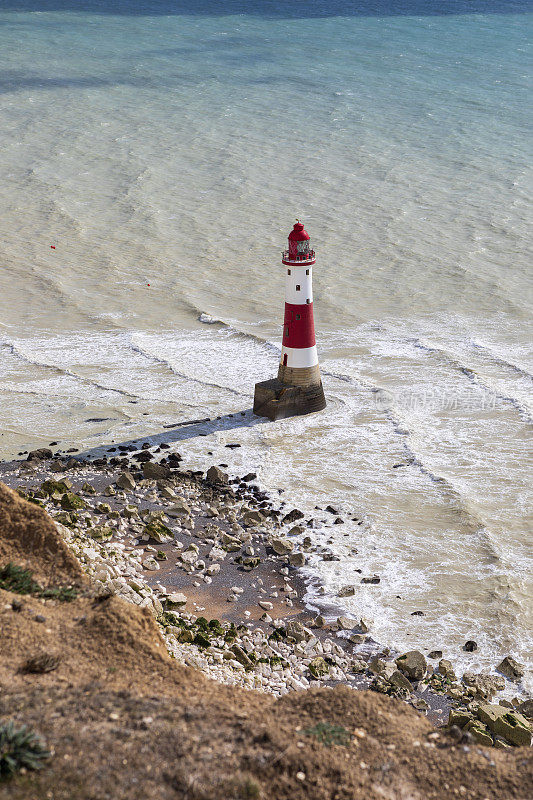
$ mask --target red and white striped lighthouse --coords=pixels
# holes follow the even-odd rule
[[[273,419],[277,419],[322,410],[326,405],[321,379],[316,346],[313,312],[312,268],[315,263],[315,252],[310,246],[310,238],[301,222],[297,221],[288,237],[289,247],[282,255],[282,262],[286,268],[285,285],[285,310],[281,356],[277,379],[255,384],[254,413]]]

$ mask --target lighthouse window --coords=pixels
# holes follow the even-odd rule
[[[301,288],[300,285],[296,285],[296,291],[300,291]]]
[[[288,337],[289,335],[289,328],[290,327],[286,326],[285,331],[285,336]]]
[[[297,242],[297,252],[300,253],[308,253],[309,251],[309,242],[307,241],[301,241]]]
[[[309,298],[307,299],[306,300],[306,304],[310,304],[311,300]]]
[[[310,270],[308,269],[306,269],[306,275],[309,275],[310,274]]]
[[[296,320],[300,320],[301,319],[301,315],[300,314],[296,314]]]
[[[291,271],[289,268],[287,271],[288,276],[289,275],[291,275]]]

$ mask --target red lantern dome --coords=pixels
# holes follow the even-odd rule
[[[288,237],[289,249],[282,254],[282,262],[285,264],[306,264],[311,265],[315,263],[315,252],[311,249],[309,244],[310,238],[304,228],[303,224],[298,219]]]

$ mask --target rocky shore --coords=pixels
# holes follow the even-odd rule
[[[103,597],[113,594],[154,614],[171,656],[180,663],[195,668],[216,681],[282,696],[288,692],[339,684],[368,689],[406,701],[437,725],[449,724],[458,740],[502,747],[530,744],[533,701],[516,698],[492,703],[509,681],[518,686],[524,670],[508,656],[492,675],[467,673],[459,680],[450,661],[438,651],[395,653],[373,641],[370,621],[342,616],[315,616],[304,606],[305,584],[302,574],[312,544],[305,531],[315,523],[300,511],[266,495],[256,483],[256,474],[229,477],[222,466],[212,465],[205,473],[183,469],[181,455],[167,446],[145,443],[109,447],[107,455],[89,459],[44,449],[30,452],[23,461],[1,464],[0,479],[32,503],[42,506],[52,517],[61,536]],[[355,590],[348,585],[341,590],[339,602]],[[331,507],[332,525],[339,518]]]

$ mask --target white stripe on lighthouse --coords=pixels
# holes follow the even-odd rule
[[[308,266],[293,265],[286,268],[286,285],[285,298],[287,303],[298,305],[305,305],[309,300],[309,303],[313,301],[312,284],[312,267]]]
[[[318,364],[317,348],[315,346],[308,348],[292,348],[283,346],[282,349],[280,364],[284,364],[284,356],[287,355],[287,362],[285,366],[292,368],[305,368],[315,366]]]

